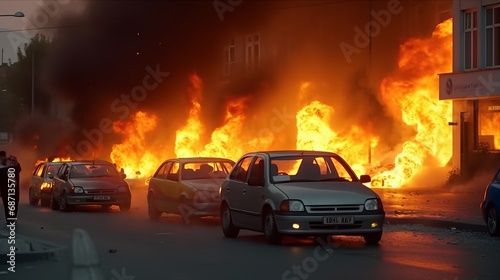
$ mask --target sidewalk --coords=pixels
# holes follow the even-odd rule
[[[454,228],[458,230],[462,230],[478,232],[486,232],[486,224],[483,220],[480,209],[480,204],[483,199],[484,189],[455,191],[406,189],[405,190],[395,189],[374,189],[381,197],[384,204],[384,208],[386,213],[386,220],[388,224],[421,224],[425,226],[445,228]]]

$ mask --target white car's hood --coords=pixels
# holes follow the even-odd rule
[[[74,186],[80,186],[86,189],[116,189],[120,186],[127,186],[127,184],[121,177],[116,176],[114,177],[101,177],[79,178],[70,178],[71,181]]]
[[[359,182],[291,182],[287,183],[281,183],[274,185],[279,189],[285,193],[290,199],[297,199],[302,201],[306,205],[343,205],[364,204],[367,199],[379,197],[374,191],[373,191]]]

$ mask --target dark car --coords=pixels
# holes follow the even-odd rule
[[[39,200],[42,207],[48,207],[51,205],[52,193],[52,188],[53,178],[62,164],[64,162],[49,162],[45,161],[40,163],[36,166],[34,170],[30,181],[29,194],[29,201],[30,205],[38,205]]]
[[[222,231],[227,238],[236,238],[241,228],[264,233],[268,242],[273,244],[280,243],[283,235],[314,236],[325,239],[333,235],[361,235],[368,244],[376,244],[381,240],[385,215],[380,197],[372,190],[363,184],[371,181],[370,175],[362,175],[359,179],[346,161],[339,154],[317,151],[269,151],[249,153],[242,156],[221,186],[221,209]]]
[[[84,205],[100,205],[104,208],[107,209],[114,205],[118,205],[121,211],[129,211],[131,204],[131,194],[130,189],[122,174],[120,174],[112,163],[105,161],[79,161],[67,162],[62,164],[53,180],[53,189],[52,210],[72,211],[75,206]]]
[[[220,203],[219,196],[219,189],[222,182],[227,176],[234,165],[234,161],[225,158],[207,157],[197,157],[193,158],[180,158],[170,159],[163,162],[149,181],[148,192],[147,196],[149,217],[152,219],[158,219],[163,213],[181,214],[187,224],[189,221],[188,217],[218,216]]]
[[[492,180],[486,188],[483,200],[480,206],[483,218],[486,223],[489,234],[493,236],[500,236],[500,227],[499,223],[500,207],[500,168],[496,173]]]

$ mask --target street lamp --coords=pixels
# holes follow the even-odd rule
[[[19,11],[13,14],[0,14],[0,17],[25,17],[24,13]]]

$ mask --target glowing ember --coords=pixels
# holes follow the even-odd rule
[[[110,155],[112,162],[116,164],[118,169],[123,168],[127,178],[143,178],[154,173],[159,164],[164,160],[158,151],[154,152],[146,145],[146,133],[153,130],[157,124],[157,117],[144,112],[138,111],[128,122],[120,121],[113,123],[113,128],[115,132],[124,136],[124,141],[120,144],[113,145],[111,154]]]

